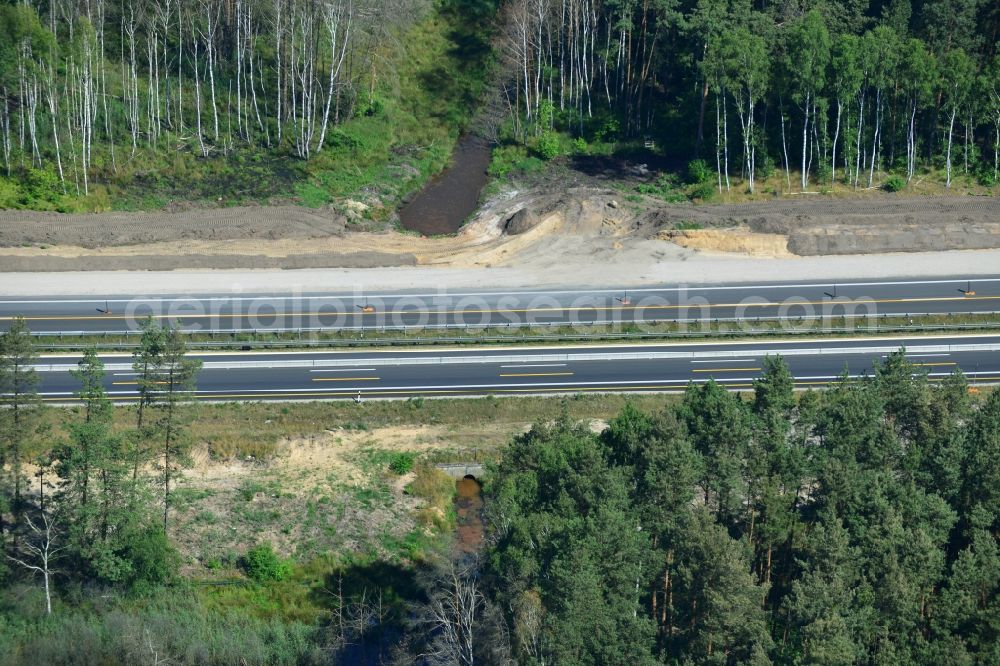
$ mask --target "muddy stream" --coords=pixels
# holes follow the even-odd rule
[[[461,554],[472,554],[478,551],[483,541],[484,529],[482,517],[483,502],[480,483],[473,477],[467,476],[456,482],[457,491],[455,506],[457,518],[456,525],[456,549]]]
[[[473,136],[465,136],[460,139],[452,156],[451,165],[429,183],[412,199],[398,211],[402,227],[428,235],[448,234],[456,232],[477,207],[480,193],[487,180],[487,170],[490,160],[490,146],[484,139]]]

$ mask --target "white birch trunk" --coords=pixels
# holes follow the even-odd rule
[[[951,162],[952,144],[954,123],[957,112],[957,107],[953,106],[950,114],[948,135],[947,140],[946,163],[946,187],[950,189],[951,183],[952,161]]]
[[[831,149],[831,187],[836,181],[836,156],[837,146],[839,139],[841,125],[842,103],[839,97],[837,99],[837,113],[834,136]]]

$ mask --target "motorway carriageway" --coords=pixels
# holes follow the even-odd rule
[[[222,332],[255,331],[350,330],[408,326],[442,327],[467,325],[471,327],[563,323],[599,323],[650,320],[692,321],[746,319],[797,319],[805,315],[838,318],[846,311],[862,315],[987,314],[1000,312],[1000,276],[970,280],[961,277],[921,280],[814,282],[597,289],[501,291],[358,293],[251,294],[203,296],[171,296],[111,295],[104,297],[9,298],[0,302],[0,331],[8,328],[12,316],[23,315],[32,331],[40,333],[118,333],[136,329],[140,320],[149,314],[191,330]]]
[[[782,355],[790,366],[797,388],[820,388],[835,382],[845,370],[852,378],[872,373],[872,364],[904,346],[915,367],[937,381],[960,369],[974,385],[1000,383],[1000,335],[984,336],[939,336],[689,343],[681,344],[480,348],[468,349],[265,352],[239,352],[192,354],[203,362],[194,396],[201,400],[227,401],[353,399],[396,399],[414,397],[460,397],[489,395],[560,394],[583,392],[677,392],[690,382],[703,383],[712,378],[731,390],[751,389],[766,355]],[[79,355],[42,356],[35,364],[41,379],[40,393],[47,402],[72,402],[80,384],[68,373],[75,368]],[[129,354],[102,355],[107,371],[107,388],[114,401],[125,402],[136,399],[137,385]]]

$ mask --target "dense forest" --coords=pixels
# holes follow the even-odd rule
[[[495,9],[448,1],[432,7],[423,0],[225,1],[173,2],[123,1],[53,2],[0,4],[0,112],[4,180],[0,182],[0,206],[66,207],[89,197],[91,207],[109,206],[108,185],[147,189],[162,178],[195,188],[203,197],[231,201],[245,189],[257,194],[292,194],[291,186],[321,170],[346,172],[324,189],[344,195],[382,179],[411,180],[413,169],[441,168],[448,148],[468,118],[487,51],[477,30]],[[400,154],[417,153],[388,175],[370,169],[385,166]],[[308,192],[297,192],[302,201],[318,203]],[[337,129],[353,119],[355,125],[347,132]],[[285,190],[267,188],[266,177]]]
[[[0,570],[0,663],[103,663],[734,664],[986,664],[1000,661],[1000,394],[970,387],[960,372],[935,383],[901,353],[889,354],[866,378],[840,381],[828,391],[793,394],[793,381],[781,358],[768,358],[751,392],[729,393],[714,382],[693,385],[652,413],[628,406],[600,433],[563,415],[539,424],[501,448],[485,479],[486,542],[476,556],[448,550],[403,561],[363,558],[359,567],[346,552],[297,563],[278,556],[266,542],[248,549],[241,559],[242,579],[223,579],[244,592],[197,592],[198,580],[183,572],[174,520],[176,478],[191,454],[190,409],[182,400],[198,372],[175,333],[148,324],[132,362],[142,397],[124,428],[114,426],[100,361],[90,352],[79,363],[80,404],[58,432],[45,427],[27,329],[19,321],[0,340],[2,566]],[[306,594],[323,600],[321,608],[302,604]],[[314,578],[288,580],[292,568]]]
[[[454,141],[479,107],[480,126],[494,138],[525,143],[543,157],[631,139],[649,138],[673,161],[705,160],[721,190],[738,177],[752,193],[759,174],[797,171],[798,188],[833,182],[871,188],[887,173],[907,183],[922,169],[950,185],[955,173],[970,174],[986,184],[996,181],[1000,138],[1000,63],[996,48],[1000,19],[996,3],[974,0],[763,2],[691,0],[522,0],[428,3],[423,0],[221,1],[48,1],[0,4],[0,129],[3,157],[2,206],[64,207],[83,200],[92,208],[110,205],[108,186],[146,187],[158,177],[193,182],[226,164],[253,177],[209,180],[225,201],[242,192],[290,195],[299,180],[311,183],[295,194],[313,204],[356,191],[366,183],[339,183],[344,174]],[[444,165],[443,154],[415,167],[427,173]],[[253,184],[263,172],[278,182],[274,190]],[[358,118],[381,118],[380,124],[349,125]],[[396,166],[395,179],[414,165]]]
[[[891,664],[996,663],[1000,658],[1000,500],[997,460],[1000,453],[1000,393],[993,391],[977,410],[963,376],[957,374],[934,385],[899,353],[888,356],[867,379],[842,382],[827,392],[793,395],[791,377],[780,359],[770,358],[749,399],[710,383],[690,386],[681,402],[653,415],[626,408],[600,435],[564,419],[536,427],[513,442],[498,465],[487,504],[492,534],[481,577],[485,595],[506,611],[513,649],[520,663],[626,664],[677,663]]]
[[[1000,12],[995,3],[972,0],[924,0],[784,2],[644,0],[623,2],[512,0],[505,5],[503,54],[507,62],[506,93],[519,135],[543,132],[551,122],[576,134],[606,137],[643,135],[656,138],[676,157],[705,159],[717,172],[718,190],[729,189],[735,172],[753,193],[757,173],[798,170],[803,191],[812,180],[872,187],[877,173],[892,172],[910,182],[919,167],[943,167],[948,186],[959,159],[963,173],[978,172],[984,181],[996,181],[1000,124],[1000,62],[996,57]]]

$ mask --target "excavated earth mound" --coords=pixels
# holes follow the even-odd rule
[[[88,248],[109,247],[181,240],[221,240],[252,239],[271,240],[291,238],[320,238],[343,233],[346,227],[346,219],[336,212],[292,206],[262,206],[212,209],[196,209],[180,212],[121,212],[90,214],[72,214],[11,210],[0,210],[0,247],[13,247],[31,245],[70,245]]]
[[[736,236],[747,233],[784,235],[788,238],[787,249],[793,254],[805,256],[1000,248],[1000,199],[989,197],[936,197],[896,199],[890,195],[883,198],[860,200],[811,199],[794,201],[788,200],[735,205],[680,205],[659,207],[646,214],[653,227],[671,229],[678,226],[733,227],[727,235]]]

